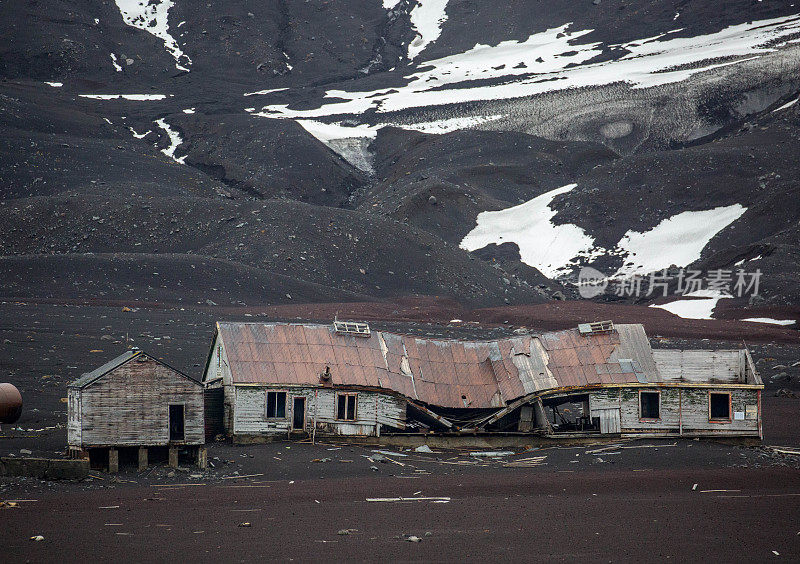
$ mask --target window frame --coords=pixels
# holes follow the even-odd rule
[[[336,421],[355,422],[358,418],[358,392],[336,392],[336,399],[334,407],[335,412],[334,417]],[[345,401],[344,418],[339,418],[339,402],[341,397],[346,398]],[[347,417],[349,397],[354,397],[353,404],[353,415],[351,419]]]
[[[286,420],[288,416],[288,409],[287,411],[286,406],[288,395],[288,390],[278,389],[274,390],[270,389],[266,390],[265,397],[265,418],[271,420]],[[269,414],[270,403],[269,402],[269,394],[279,394],[283,393],[284,416],[279,416],[275,415],[271,416]],[[278,404],[276,398],[275,410],[276,415],[278,411],[277,408]]]
[[[724,424],[732,422],[732,417],[733,413],[732,406],[732,396],[731,392],[725,392],[713,391],[709,390],[708,395],[708,419],[710,423],[719,423]],[[728,418],[712,418],[711,411],[711,398],[712,394],[719,395],[726,395],[728,398]]]
[[[639,422],[656,422],[661,421],[662,417],[661,416],[662,404],[661,399],[661,390],[639,390]],[[657,394],[658,398],[658,417],[654,418],[648,417],[644,417],[642,413],[642,393],[653,394]]]

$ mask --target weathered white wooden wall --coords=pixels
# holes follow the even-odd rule
[[[745,360],[744,351],[734,350],[678,350],[656,349],[653,354],[660,377],[661,382],[675,382],[679,381],[692,382],[715,382],[745,383],[743,376],[745,372]]]
[[[205,383],[211,382],[222,378],[222,383],[226,385],[231,383],[231,373],[224,345],[218,335],[217,335],[212,346],[211,352],[211,356],[202,381]]]
[[[714,388],[640,388],[646,391],[660,390],[660,419],[653,421],[639,419],[639,388],[610,388],[590,393],[590,411],[592,417],[600,417],[600,410],[620,408],[621,432],[677,432],[682,427],[684,433],[706,432],[716,434],[758,434],[758,390]],[[732,407],[731,414],[732,422],[709,421],[708,400],[709,392],[731,393]],[[749,405],[751,417],[743,420],[734,419],[734,412],[746,413]]]
[[[606,434],[612,434],[621,433],[620,409],[616,408],[611,408],[609,409],[595,409],[594,413],[600,420],[600,432]]]
[[[146,446],[165,445],[169,443],[169,404],[183,404],[185,417],[184,434],[185,438],[182,443],[195,445],[204,443],[204,403],[202,387],[167,367],[143,356],[133,359],[80,390],[80,443],[74,446]],[[70,421],[68,427],[77,424]]]
[[[306,397],[306,430],[310,431],[315,423],[318,433],[349,435],[374,435],[378,432],[377,425],[402,429],[405,425],[406,416],[405,401],[390,395],[367,391],[334,390],[329,388],[242,386],[225,386],[232,399],[232,424],[229,432],[239,435],[285,434],[292,428],[294,397]],[[357,394],[356,421],[341,421],[336,419],[336,394],[345,392]],[[266,399],[267,391],[286,391],[286,418],[266,418]]]
[[[77,446],[81,446],[81,428],[80,405],[80,398],[81,390],[77,388],[68,388],[68,423],[67,427],[68,439],[68,445]]]

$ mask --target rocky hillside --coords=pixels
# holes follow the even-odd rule
[[[580,269],[591,266],[606,289],[592,299],[664,304],[684,292],[680,270],[732,271],[729,286],[701,284],[690,308],[700,316],[754,317],[756,312],[800,308],[798,145],[800,129],[800,8],[788,3],[607,0],[496,3],[454,0],[251,1],[119,0],[90,5],[76,0],[46,0],[0,6],[3,41],[0,54],[0,187],[3,298],[70,298],[174,303],[267,304],[395,298],[408,295],[435,295],[475,306],[534,303],[577,295]],[[669,295],[613,291],[637,276],[647,282],[652,271],[668,275]],[[737,292],[736,270],[751,273],[761,270],[759,292]],[[690,316],[685,303],[666,307]]]

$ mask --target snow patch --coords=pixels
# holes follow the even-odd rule
[[[445,119],[436,121],[424,122],[409,124],[389,124],[400,128],[417,131],[430,134],[443,134],[458,130],[467,129],[478,125],[506,117],[502,114],[485,116],[471,116]]]
[[[787,109],[791,107],[797,103],[800,99],[800,98],[797,98],[775,109],[772,113],[778,112],[782,110]]]
[[[374,174],[373,156],[368,147],[369,143],[374,139],[380,126],[374,126],[360,125],[352,127],[343,126],[339,122],[330,124],[312,120],[296,120],[300,125],[313,136],[323,143],[355,167],[369,174]]]
[[[428,107],[477,101],[511,99],[576,88],[605,86],[622,82],[633,88],[645,88],[683,81],[698,73],[755,59],[772,52],[789,43],[800,30],[800,14],[731,26],[715,33],[686,38],[668,37],[679,30],[623,44],[579,43],[579,39],[593,30],[570,31],[570,23],[532,35],[525,41],[504,41],[495,46],[479,44],[465,52],[419,63],[424,70],[407,75],[408,84],[403,87],[364,92],[326,91],[325,98],[344,99],[309,110],[292,110],[286,105],[266,106],[262,112],[269,117],[309,119],[333,115],[358,115],[370,110],[390,112],[419,107]],[[615,60],[593,63],[588,62],[608,49],[624,50],[628,53]],[[497,78],[519,76],[524,78],[497,83]],[[478,81],[490,79],[491,83],[483,86]],[[455,88],[442,88],[452,83]],[[470,83],[465,87],[458,83]]]
[[[368,138],[372,139],[376,137],[378,126],[373,126],[361,125],[350,127],[341,125],[340,123],[325,123],[313,120],[297,120],[297,123],[316,138],[324,143],[339,139],[358,138]]]
[[[744,264],[745,262],[749,262],[759,260],[764,257],[760,254],[750,259],[742,259],[738,261],[733,265],[735,266],[740,266]]]
[[[447,20],[447,16],[445,12],[448,0],[417,0],[417,5],[410,11],[410,20],[413,28],[416,32],[417,36],[410,44],[408,48],[408,57],[411,61],[418,56],[429,44],[437,40],[441,34],[441,26]]]
[[[138,139],[141,139],[148,135],[153,130],[148,130],[144,133],[140,134],[135,131],[132,127],[127,128],[132,132],[133,136]]]
[[[325,143],[332,140],[351,138],[365,138],[374,139],[379,129],[389,126],[431,134],[442,134],[468,128],[504,117],[502,114],[484,116],[471,116],[408,124],[402,123],[383,123],[373,126],[362,124],[351,126],[344,126],[341,122],[327,123],[315,120],[296,120],[303,128],[316,138]]]
[[[116,72],[122,72],[123,69],[118,63],[116,55],[114,53],[110,53],[110,57],[112,61],[112,64]]]
[[[504,210],[483,212],[478,215],[476,227],[465,236],[460,245],[464,249],[470,251],[482,248],[489,244],[516,243],[520,249],[521,261],[536,268],[549,278],[567,275],[577,264],[584,264],[605,254],[626,257],[626,263],[608,279],[614,279],[659,271],[672,265],[684,267],[699,259],[703,249],[715,235],[740,217],[747,209],[738,204],[701,211],[687,211],[663,220],[653,229],[641,233],[629,230],[612,251],[595,245],[594,239],[578,226],[570,224],[554,225],[551,220],[558,213],[549,207],[555,196],[569,192],[578,185],[570,184],[539,196],[527,202]]]
[[[91,99],[105,100],[122,99],[136,101],[146,101],[163,100],[168,96],[161,94],[80,94],[79,97]]]
[[[242,94],[246,97],[248,96],[261,95],[266,95],[275,92],[283,91],[289,89],[287,88],[277,88],[273,89],[269,89],[246,93]]]
[[[382,3],[384,9],[389,10],[393,9],[401,0],[383,0]]]
[[[170,35],[168,23],[169,10],[175,5],[171,0],[114,0],[122,15],[124,22],[128,25],[145,31],[162,40],[166,49],[174,57],[176,68],[188,72],[189,68],[184,65],[191,65],[191,59],[183,53],[175,39]]]
[[[551,220],[557,212],[549,207],[555,196],[569,192],[578,184],[570,184],[543,194],[525,203],[499,211],[488,211],[480,213],[477,218],[477,226],[464,237],[460,244],[461,249],[473,251],[494,243],[499,245],[508,242],[515,242],[519,247],[522,261],[536,268],[549,278],[554,278],[564,273],[575,257],[589,254],[594,246],[594,240],[579,227],[572,224],[554,225]]]
[[[699,291],[688,293],[685,297],[696,297],[702,299],[682,300],[678,300],[664,304],[658,305],[654,304],[649,306],[666,310],[673,314],[685,319],[712,319],[714,309],[720,299],[732,297],[729,294],[721,291],[713,290],[699,290]]]
[[[45,81],[45,85],[46,84],[52,87],[59,88],[63,86],[63,83],[59,82],[51,82]]]
[[[780,325],[786,326],[791,325],[795,325],[796,321],[792,319],[784,319],[762,318],[746,318],[741,321],[760,323]]]
[[[738,204],[701,211],[687,211],[663,220],[651,230],[641,233],[630,230],[623,237],[616,247],[627,256],[627,262],[613,276],[627,276],[658,271],[673,265],[684,267],[699,259],[703,249],[716,234],[739,218],[748,209]]]
[[[167,133],[170,141],[170,146],[160,151],[180,164],[185,164],[186,155],[179,158],[175,156],[175,151],[182,142],[182,140],[178,132],[174,130],[167,124],[162,117],[154,122]]]
[[[185,114],[194,114],[195,112],[195,108],[186,108],[188,109],[184,109],[181,111]]]

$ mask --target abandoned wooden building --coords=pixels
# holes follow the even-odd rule
[[[189,456],[203,469],[206,464],[203,385],[140,350],[131,350],[77,379],[68,386],[68,445],[72,457],[88,457],[93,465],[107,466],[110,472],[118,472],[120,461],[138,464],[140,470],[148,467],[148,463],[164,457],[171,466],[177,467],[180,455]]]
[[[653,350],[642,325],[605,322],[582,325],[574,329],[484,341],[433,339],[370,330],[367,324],[336,322],[332,325],[276,323],[218,323],[203,376],[204,385],[222,395],[224,432],[241,442],[298,433],[375,436],[406,433],[466,434],[513,433],[551,437],[596,434],[627,436],[718,436],[761,437],[761,381],[748,350]]]

